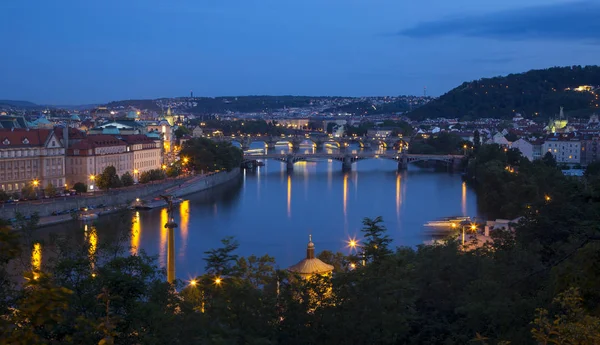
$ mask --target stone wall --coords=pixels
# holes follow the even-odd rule
[[[2,204],[0,207],[0,218],[9,219],[13,218],[16,211],[28,216],[36,212],[42,217],[52,215],[53,212],[58,212],[103,204],[107,206],[116,206],[130,203],[137,198],[143,199],[156,196],[167,193],[178,197],[189,194],[208,189],[234,179],[240,175],[240,169],[236,169],[230,172],[224,172],[215,174],[208,176],[198,176],[190,178],[169,180],[161,182],[137,185],[129,188],[99,193],[95,195],[91,193],[87,193],[87,195],[48,199],[38,201],[10,204]]]

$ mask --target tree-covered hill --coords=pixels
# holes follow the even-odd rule
[[[597,92],[579,92],[567,89],[572,89],[582,85],[590,85],[596,87],[600,84],[600,66],[573,66],[571,67],[556,67],[517,74],[512,74],[502,77],[486,78],[464,83],[448,92],[437,99],[409,113],[410,117],[414,119],[437,118],[437,117],[471,119],[488,117],[499,118],[511,118],[515,113],[519,113],[528,118],[540,117],[545,118],[552,117],[559,112],[559,108],[563,106],[567,115],[571,112],[576,112],[581,115],[587,115],[598,107]]]

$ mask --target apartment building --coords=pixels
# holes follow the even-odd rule
[[[542,147],[542,153],[550,152],[554,157],[558,163],[571,164],[581,164],[581,144],[580,137],[574,133],[555,133],[547,137]]]
[[[101,135],[91,135],[74,143],[67,149],[66,162],[66,171],[67,183],[71,186],[78,182],[86,183],[92,191],[95,187],[94,181],[96,176],[102,173],[107,166],[114,166],[119,176],[127,172],[133,173],[133,159],[127,143],[116,136],[99,134]]]
[[[53,131],[49,129],[3,128],[0,132],[0,188],[6,192],[19,192],[28,183],[35,183],[39,188],[43,188],[50,184],[56,187],[63,187],[65,183],[65,162],[64,158],[65,150],[61,143],[56,137]]]
[[[152,138],[145,135],[123,135],[119,138],[127,143],[127,144],[132,156],[132,168],[135,174],[134,178],[138,179],[141,173],[151,170],[161,168],[163,161],[163,151],[161,147],[161,140]]]

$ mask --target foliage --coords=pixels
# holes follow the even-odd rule
[[[103,190],[107,190],[111,188],[118,188],[122,186],[121,180],[117,174],[115,166],[108,166],[103,170],[102,174],[98,175],[95,179],[97,187]]]
[[[45,196],[50,197],[52,197],[56,196],[57,193],[57,189],[50,183],[49,183],[44,190]]]
[[[22,188],[21,193],[21,197],[28,200],[37,199],[37,187],[34,186],[33,183],[28,183]]]
[[[194,138],[186,142],[180,153],[180,157],[185,157],[190,161],[184,165],[190,167],[196,171],[211,172],[217,170],[224,170],[229,171],[240,166],[243,159],[243,152],[238,148],[228,143],[221,142],[217,143],[205,138]]]
[[[168,166],[165,172],[167,177],[176,177],[180,175],[181,173],[181,167],[178,163],[177,165],[173,164],[175,165]]]
[[[191,130],[186,127],[182,126],[179,126],[174,132],[176,139],[180,139],[184,136],[190,134],[191,134]]]
[[[0,189],[0,202],[2,202],[6,201],[10,199],[10,195],[4,191],[5,190]]]
[[[556,67],[539,70],[532,70],[525,73],[513,74],[503,77],[486,78],[464,83],[436,99],[421,107],[414,110],[407,115],[413,119],[437,118],[439,117],[468,119],[485,118],[498,118],[511,119],[516,113],[520,113],[527,117],[553,117],[558,113],[561,106],[571,111],[586,110],[590,111],[596,106],[594,93],[569,91],[566,88],[574,88],[583,85],[600,85],[600,66],[573,66],[571,67]]]
[[[560,311],[555,315],[553,320],[550,319],[548,310],[541,308],[536,310],[537,315],[533,323],[534,327],[531,331],[535,339],[541,344],[596,344],[600,343],[600,318],[588,314],[582,306],[582,298],[578,289],[572,288],[560,294],[554,301]]]
[[[73,189],[78,193],[83,193],[87,192],[87,188],[88,188],[86,184],[81,182],[78,182],[74,184]]]
[[[464,145],[471,145],[456,134],[451,132],[441,132],[430,136],[426,139],[420,138],[415,138],[410,144],[408,152],[416,154],[464,154]]]
[[[139,179],[139,182],[143,184],[153,181],[163,180],[166,176],[164,171],[160,169],[153,169],[151,170],[142,172]]]
[[[132,186],[134,183],[134,179],[130,172],[125,172],[121,177],[121,182],[124,187]]]

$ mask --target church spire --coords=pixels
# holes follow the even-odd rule
[[[312,241],[312,235],[309,235],[309,242],[307,246],[307,259],[313,259],[315,258],[314,251],[314,244]]]

